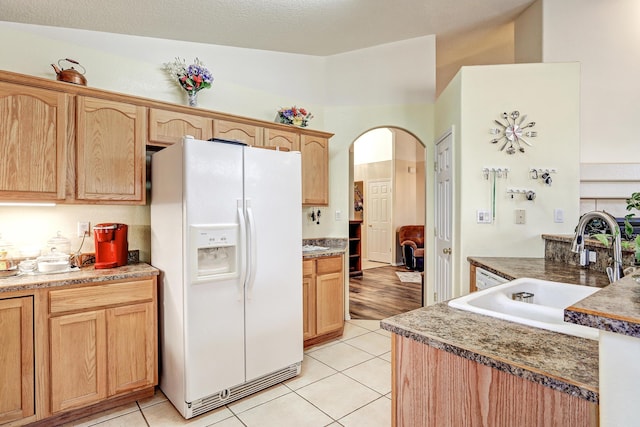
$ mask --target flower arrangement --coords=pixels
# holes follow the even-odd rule
[[[282,108],[278,110],[276,118],[276,122],[280,123],[293,125],[302,127],[306,127],[308,125],[308,121],[314,116],[310,112],[303,108],[299,108],[295,106],[288,108]]]
[[[173,63],[164,63],[164,68],[172,79],[176,79],[176,82],[186,91],[189,96],[189,101],[190,105],[195,106],[195,96],[200,90],[210,88],[214,79],[211,73],[196,56],[193,64],[187,66],[184,59],[176,57]]]

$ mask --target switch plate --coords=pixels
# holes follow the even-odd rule
[[[490,224],[492,221],[491,212],[487,210],[477,210],[476,215],[476,219],[478,224]]]
[[[340,210],[336,210],[335,213],[335,220],[337,221],[341,221],[342,219],[342,215]]]
[[[79,221],[77,224],[77,236],[79,237],[88,236],[90,233],[90,223],[89,221],[83,222],[85,221]]]
[[[554,222],[557,223],[563,223],[564,221],[564,210],[560,208],[556,208],[555,210],[554,208]]]
[[[515,224],[525,224],[526,222],[526,211],[523,209],[516,209],[515,212]]]

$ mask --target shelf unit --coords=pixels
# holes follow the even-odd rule
[[[361,238],[361,228],[362,220],[349,220],[349,277],[357,277],[362,276]]]

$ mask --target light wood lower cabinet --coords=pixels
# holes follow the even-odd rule
[[[392,333],[392,426],[471,426],[504,427],[519,426],[526,427],[549,426],[598,426],[598,405],[585,400],[452,354]]]
[[[156,291],[155,278],[49,291],[50,318],[51,376],[51,410],[53,414],[63,411],[93,404],[108,398],[157,384],[157,348]]]
[[[33,297],[28,297],[0,299],[0,425],[25,419],[35,414],[34,401],[35,386],[34,381],[34,338],[33,315]]]
[[[341,336],[344,328],[344,288],[343,255],[310,259],[303,260],[303,335],[305,347],[313,345]]]

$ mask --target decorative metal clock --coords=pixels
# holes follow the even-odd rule
[[[531,147],[533,145],[523,138],[524,136],[532,138],[537,136],[537,131],[525,130],[535,126],[535,122],[529,122],[525,124],[527,116],[525,115],[520,116],[520,112],[516,110],[509,113],[503,112],[501,116],[505,123],[494,119],[494,123],[500,128],[491,128],[489,133],[499,136],[491,140],[491,143],[496,144],[500,142],[504,139],[504,142],[501,147],[500,152],[506,150],[506,154],[514,154],[517,146],[519,152],[525,153],[525,149],[521,143]]]

